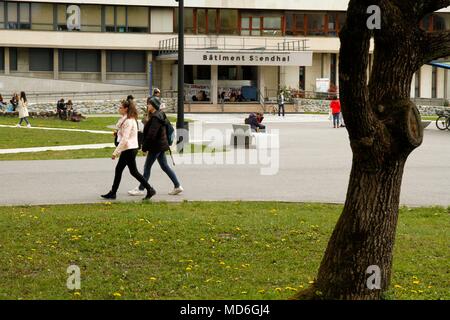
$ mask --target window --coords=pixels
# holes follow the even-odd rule
[[[196,26],[194,25],[195,19],[194,20],[195,13],[193,8],[185,8],[184,11],[184,32],[187,34],[195,34],[196,30]],[[175,32],[178,32],[178,8],[175,9],[174,20]]]
[[[207,10],[205,9],[197,9],[196,11],[197,29],[197,33],[200,34],[206,34],[207,32]]]
[[[0,70],[4,70],[5,69],[4,66],[4,53],[5,49],[4,48],[0,48]]]
[[[307,35],[318,35],[322,36],[325,35],[325,15],[321,13],[317,13],[319,14],[307,14]]]
[[[140,73],[146,73],[146,66],[145,51],[107,51],[107,72],[117,72]]]
[[[139,33],[149,33],[149,7],[144,7],[130,6],[127,10],[128,32]]]
[[[331,55],[330,70],[330,75],[331,85],[336,85],[337,81],[337,71],[336,73],[337,67],[337,54],[332,53]]]
[[[220,27],[219,33],[221,34],[230,35],[237,35],[239,31],[238,26],[238,10],[228,9],[220,9],[219,13]]]
[[[53,69],[53,49],[31,48],[29,50],[29,70],[32,71],[52,71]]]
[[[53,12],[53,4],[36,3],[32,3],[31,7],[32,17],[32,22],[31,29],[36,30],[53,30],[53,19],[54,21]]]
[[[67,72],[100,72],[100,51],[94,50],[81,50],[63,49],[59,51],[60,57],[60,66],[59,64],[60,71]]]
[[[6,2],[7,10],[7,28],[10,29],[17,29],[18,27],[18,5],[19,4],[15,3]]]
[[[113,6],[106,6],[105,9],[105,31],[108,32],[115,32],[115,10]]]
[[[96,32],[101,32],[101,6],[99,5],[82,5],[80,6],[81,14],[81,31]]]
[[[9,48],[10,60],[10,70],[13,71],[17,71],[17,48]]]
[[[435,99],[437,98],[437,67],[432,67],[432,98]]]
[[[415,96],[416,98],[420,98],[421,92],[421,73],[420,68],[415,74]]]
[[[301,90],[305,90],[305,86],[306,80],[305,82],[306,76],[306,67],[302,66],[301,68],[300,66],[299,77],[299,87]]]
[[[115,7],[116,13],[116,20],[115,18],[116,24],[116,32],[120,32],[121,33],[126,32],[126,26],[127,28],[126,21],[127,16],[126,14],[127,8],[123,6],[119,6],[121,7]]]
[[[265,12],[249,12],[243,14],[241,20],[241,35],[260,36],[260,35],[269,36],[278,36],[282,34],[282,17],[275,14],[269,14]]]
[[[0,2],[0,29],[6,28],[5,27],[4,18],[5,10],[4,12],[5,7],[5,3],[4,2]]]
[[[57,22],[57,29],[58,31],[62,31],[67,30],[67,15],[66,11],[67,9],[67,5],[59,4],[57,6],[57,18],[56,16]]]
[[[30,19],[31,15],[30,11],[31,9],[30,3],[20,3],[19,6],[19,29],[30,29],[31,27],[31,23]]]
[[[287,15],[286,13],[286,35],[291,35],[295,36],[300,35],[304,35],[305,33],[305,15],[303,14],[288,13]]]
[[[217,14],[218,10],[216,9],[208,9],[207,12],[207,28],[208,26],[207,33],[210,34],[216,34],[217,32]]]
[[[328,36],[337,36],[338,34],[338,18],[337,13],[328,13],[327,16],[327,20],[326,31]]]

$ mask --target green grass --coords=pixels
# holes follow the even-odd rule
[[[82,132],[58,131],[21,128],[0,128],[0,149],[21,148],[33,147],[52,146],[80,145],[85,144],[92,144],[113,142],[113,136],[105,134],[98,134]]]
[[[107,204],[62,206],[0,207],[0,299],[113,299],[115,292],[118,299],[287,299],[314,279],[329,237],[343,206],[315,204],[249,203],[242,202],[214,203],[183,202],[178,204],[158,203]],[[450,299],[448,278],[449,244],[448,237],[450,208],[424,208],[412,209],[402,208],[400,215],[394,258],[392,287],[386,296],[391,299]],[[81,290],[79,295],[68,290],[66,268],[73,263],[81,268]]]
[[[79,159],[107,158],[110,158],[115,148],[103,148],[99,149],[83,149],[77,150],[55,151],[49,151],[29,153],[1,154],[0,155],[0,161],[10,161],[33,160],[56,160]],[[214,152],[214,149],[209,148],[205,145],[197,145],[191,144],[185,149],[185,153],[209,153]],[[222,152],[227,150],[226,149],[218,151]],[[143,156],[140,152],[138,156]]]
[[[39,118],[29,119],[33,127],[40,127],[63,128],[75,129],[88,130],[101,130],[108,131],[113,129],[107,127],[116,124],[120,117],[111,115],[112,116],[104,117],[87,116],[87,119],[80,122],[64,121],[57,118]],[[0,117],[0,125],[16,125],[18,122],[18,118],[4,117]],[[176,117],[168,116],[169,120],[172,122],[176,122]],[[186,119],[189,123],[192,120]]]

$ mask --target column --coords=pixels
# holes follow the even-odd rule
[[[155,67],[154,69],[153,62],[153,56],[152,51],[146,51],[146,65],[147,81],[147,85],[149,89],[151,87],[153,90],[153,86],[154,80],[153,82]],[[153,92],[150,92],[150,96],[152,93]],[[150,71],[150,67],[151,65],[151,69]]]
[[[54,48],[53,53],[53,78],[54,80],[58,80],[59,78],[59,50],[56,48]]]
[[[212,65],[211,68],[211,89],[210,94],[212,103],[215,105],[219,104],[218,103],[218,65]]]
[[[5,75],[9,75],[10,73],[10,54],[9,47],[5,47],[4,50],[4,73]]]
[[[101,53],[101,82],[105,83],[107,79],[107,63],[106,54],[106,50],[102,50]]]

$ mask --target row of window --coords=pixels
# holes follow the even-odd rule
[[[101,72],[101,51],[97,50],[88,50],[58,49],[59,59],[59,71],[66,72]],[[146,59],[144,51],[107,51],[106,56],[107,72],[146,73]],[[54,67],[54,50],[45,48],[29,48],[28,53],[29,71],[53,71]],[[9,48],[10,62],[10,71],[17,71],[18,52],[17,48]],[[4,49],[0,49],[0,70],[4,70]]]
[[[299,36],[336,36],[345,21],[346,12],[304,12],[260,10],[217,9],[185,8],[185,23],[184,30],[186,34],[214,34],[256,36],[282,36],[286,35]],[[178,9],[166,8],[154,8],[135,6],[90,5],[80,5],[81,31],[92,32],[129,32],[133,33],[166,32],[178,32]],[[62,31],[67,29],[67,4],[32,3],[20,2],[0,1],[0,28],[13,29],[52,30]],[[424,18],[421,23],[423,29],[429,31],[450,30],[450,14],[444,13],[435,13]]]

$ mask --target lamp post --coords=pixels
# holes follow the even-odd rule
[[[184,123],[184,0],[174,0],[179,3],[178,18],[178,93],[177,116],[177,121],[176,125],[177,131],[177,151],[183,153],[185,132]]]

